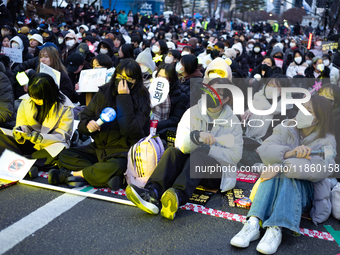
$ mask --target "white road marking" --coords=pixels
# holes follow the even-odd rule
[[[73,207],[78,203],[85,199],[87,197],[73,195],[69,194],[65,194],[60,196],[28,215],[12,225],[8,227],[0,232],[0,254],[5,253],[23,240],[34,233],[38,230],[42,228],[54,219]],[[93,189],[86,192],[93,193],[97,190]]]

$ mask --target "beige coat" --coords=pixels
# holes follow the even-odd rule
[[[35,118],[37,114],[37,109],[35,105],[31,103],[30,95],[26,94],[19,98],[22,99],[17,113],[16,126],[28,125],[35,131],[39,132],[43,137],[43,139],[41,143],[35,145],[34,148],[38,150],[44,149],[53,157],[57,156],[65,147],[68,148],[70,147],[70,142],[73,129],[73,123],[74,119],[73,112],[73,104],[66,96],[66,100],[64,104],[60,105],[59,109],[56,109],[57,105],[55,103],[50,110],[50,117],[45,119],[42,124],[38,123]],[[25,143],[24,138],[23,141],[19,140],[18,143]]]

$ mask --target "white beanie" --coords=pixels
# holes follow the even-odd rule
[[[234,49],[239,51],[241,56],[243,52],[243,48],[241,43],[239,42],[235,44],[231,47]]]

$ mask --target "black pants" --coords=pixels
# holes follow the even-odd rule
[[[126,171],[127,167],[127,159],[123,157],[119,158],[111,158],[103,162],[99,162],[94,146],[90,144],[90,145],[73,148],[62,151],[59,155],[59,164],[69,170],[74,171],[83,171],[83,175],[87,182],[91,185],[97,187],[106,187],[109,180],[114,176],[122,175]]]
[[[155,189],[158,191],[159,198],[168,188],[175,188],[180,198],[180,204],[183,205],[187,202],[199,184],[203,185],[210,188],[220,188],[221,178],[190,178],[190,167],[192,172],[196,166],[208,166],[210,165],[215,166],[216,164],[220,165],[215,159],[201,152],[196,151],[190,154],[184,154],[178,149],[171,147],[166,150],[154,171],[145,186],[146,188]],[[191,163],[195,162],[195,164],[189,164]],[[223,176],[221,172],[220,177]]]
[[[5,148],[27,158],[32,159],[37,159],[37,160],[34,165],[41,167],[45,165],[53,165],[57,162],[55,158],[51,157],[51,156],[47,151],[43,149],[41,150],[37,150],[33,148],[34,144],[29,141],[27,141],[23,144],[18,144],[14,138],[13,137],[2,134],[0,134],[0,154],[4,153]]]

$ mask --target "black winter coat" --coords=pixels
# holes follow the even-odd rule
[[[14,98],[13,89],[9,79],[8,78],[5,74],[6,69],[5,69],[4,65],[0,62],[0,127],[2,127],[11,129],[15,126],[16,120],[15,122],[14,100]]]
[[[99,90],[95,95],[89,104],[80,114],[80,122],[78,128],[79,132],[86,135],[90,135],[94,140],[93,144],[96,149],[96,155],[100,163],[103,162],[107,156],[121,155],[128,152],[131,146],[134,144],[145,135],[143,128],[150,119],[140,113],[134,113],[133,102],[130,94],[121,94],[113,97],[113,103],[111,106],[105,97],[105,93],[109,93],[109,83],[99,88]],[[101,127],[101,130],[93,133],[89,132],[86,126],[92,120],[96,120],[99,118],[102,110],[107,107],[113,107],[116,111],[117,115],[114,121],[108,123],[104,123]]]

